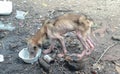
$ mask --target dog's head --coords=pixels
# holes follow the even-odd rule
[[[36,44],[34,40],[30,39],[28,41],[27,39],[27,44],[28,50],[30,54],[30,57],[35,57],[39,48],[40,47]]]
[[[84,29],[85,30],[89,30],[93,24],[94,24],[92,19],[89,18],[85,15],[81,15],[79,19],[80,24]]]

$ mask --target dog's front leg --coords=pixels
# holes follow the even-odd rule
[[[94,49],[95,44],[92,39],[88,36],[87,37],[86,42],[87,42],[90,48],[89,53],[86,53],[86,55],[90,55]]]
[[[60,37],[57,37],[61,45],[62,45],[63,53],[58,54],[58,57],[63,57],[67,52],[65,44],[64,39],[62,36],[58,36]]]
[[[77,30],[76,35],[78,39],[82,44],[84,49],[88,49],[89,47],[89,46],[86,41],[84,37],[83,37],[79,31],[78,32]]]
[[[95,44],[93,40],[92,40],[90,36],[87,36],[87,40],[86,40],[89,45],[91,49],[94,49]]]
[[[50,41],[50,45],[48,49],[44,50],[43,53],[46,54],[50,53],[54,48],[54,39],[51,39]]]
[[[88,35],[86,38],[82,37],[81,33],[77,31],[76,34],[78,39],[79,39],[83,46],[86,52],[85,55],[90,55],[94,48],[94,43],[90,37]]]
[[[79,58],[80,59],[86,55],[92,54],[91,53],[91,51],[89,49],[90,47],[85,38],[84,39],[79,31],[76,32],[76,33],[78,40],[82,43],[83,47],[85,50],[83,50],[81,54],[76,54]]]

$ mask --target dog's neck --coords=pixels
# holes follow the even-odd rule
[[[37,44],[42,43],[42,40],[43,42],[45,38],[46,40],[47,35],[46,31],[47,32],[46,26],[42,26],[36,33],[33,37],[32,35],[31,41],[32,39],[32,43],[35,45],[39,45]]]

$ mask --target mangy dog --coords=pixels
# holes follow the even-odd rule
[[[31,54],[36,53],[38,48],[42,46],[42,42],[47,38],[49,38],[51,42],[51,44],[49,48],[43,51],[44,54],[50,53],[54,48],[54,41],[57,40],[59,41],[62,47],[63,51],[62,53],[58,54],[59,57],[63,57],[66,53],[67,55],[67,52],[64,40],[63,34],[67,33],[68,32],[74,31],[78,39],[82,44],[84,48],[84,49],[81,54],[72,54],[75,55],[81,59],[83,56],[91,54],[91,53],[94,48],[94,43],[90,37],[91,26],[93,25],[93,21],[92,20],[87,18],[87,16],[83,15],[69,13],[58,17],[54,20],[45,21],[42,26],[37,32],[37,33],[28,40],[28,46],[30,50]]]

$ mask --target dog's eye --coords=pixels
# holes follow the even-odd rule
[[[33,48],[35,51],[37,47],[35,46]]]

